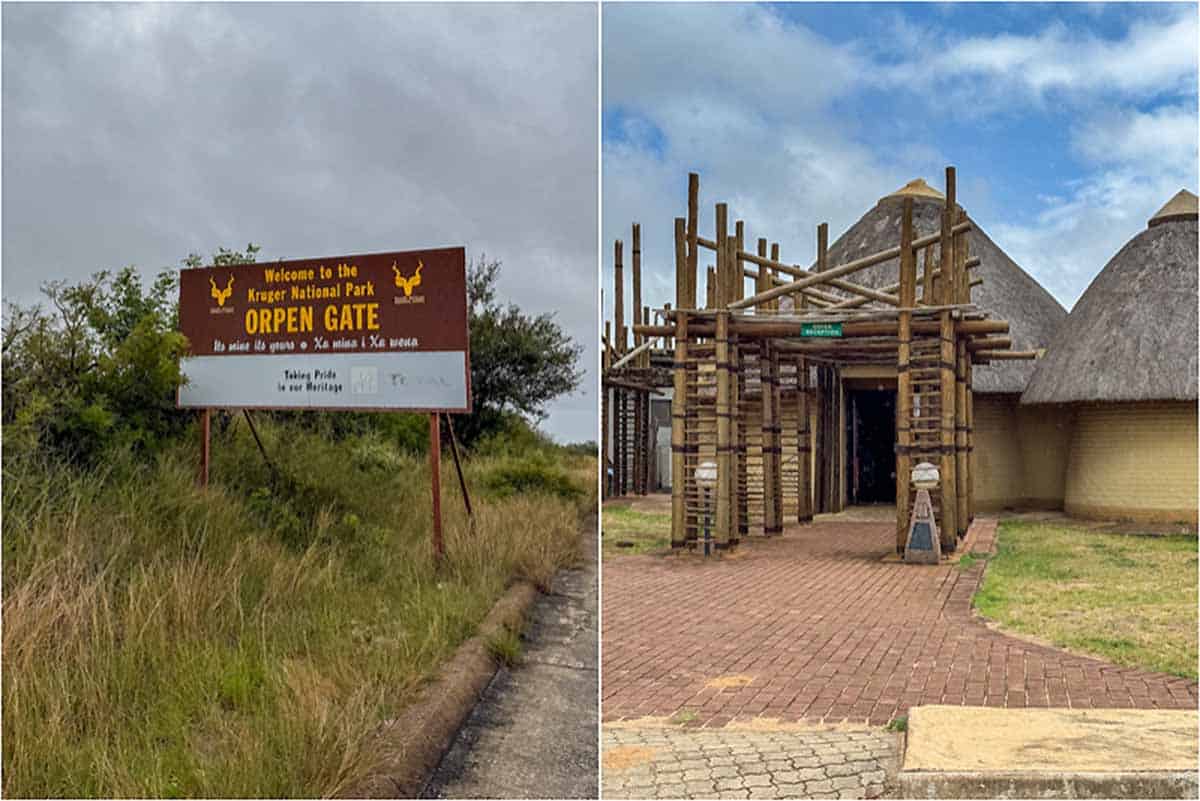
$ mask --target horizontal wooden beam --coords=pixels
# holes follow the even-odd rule
[[[812,286],[827,283],[832,279],[855,273],[900,256],[900,246],[857,259],[778,287],[772,288],[728,305],[728,309],[734,310],[756,305]],[[914,241],[911,246],[914,250],[940,240],[940,234],[935,234]],[[961,233],[971,230],[971,223],[967,221],[953,226],[952,233]]]
[[[786,338],[799,338],[803,321],[795,319],[736,317],[731,322],[731,330],[737,333],[755,336]],[[897,336],[898,330],[898,320],[842,322],[843,337]],[[962,335],[976,335],[1005,334],[1009,332],[1009,322],[1002,320],[962,320],[955,323],[955,330]],[[690,335],[712,337],[716,328],[712,322],[692,320],[687,327]],[[635,326],[635,330],[646,336],[669,336],[674,334],[675,326]],[[912,323],[913,333],[929,334],[940,332],[940,323],[935,320],[917,320]]]
[[[827,283],[836,288],[860,296],[867,302],[872,300],[894,306],[899,306],[899,297],[893,294],[889,294],[887,290],[880,290],[840,279],[832,279]],[[798,278],[802,278],[821,274],[792,265],[785,264],[744,251],[739,251],[739,255],[743,260],[753,262],[761,266],[775,269]],[[839,296],[828,296],[836,303],[842,300]],[[806,294],[811,293],[810,289],[803,290]],[[782,282],[782,286],[788,282]]]
[[[969,342],[967,346],[969,352],[973,353],[978,351],[998,349],[1006,349],[1011,348],[1012,342],[1011,338],[1003,337],[1005,338],[991,338],[979,339]]]
[[[978,359],[990,361],[993,360],[1032,360],[1037,359],[1039,355],[1038,351],[1031,350],[1023,351],[1001,350],[982,350],[973,352],[973,357]]]

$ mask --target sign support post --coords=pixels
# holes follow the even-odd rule
[[[254,409],[349,411],[410,411],[429,415],[434,557],[439,563],[445,559],[441,510],[440,465],[440,414],[471,413],[469,341],[465,248],[453,247],[183,269],[179,278],[179,324],[189,346],[179,365],[186,381],[178,388],[177,407],[200,410],[201,460],[197,479],[201,488],[209,484],[211,409],[242,409],[257,445],[273,475],[281,476],[264,448],[249,412]],[[470,517],[470,505],[455,448],[454,456]]]
[[[433,529],[433,543],[435,562],[440,563],[444,560],[444,546],[442,534],[441,497],[440,486],[440,420],[438,412],[431,412],[430,417],[430,457]]]

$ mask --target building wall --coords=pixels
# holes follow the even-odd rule
[[[1182,521],[1197,523],[1197,412],[1195,403],[1123,403],[1087,405],[1077,407],[1065,487],[1065,507],[1068,514],[1081,517],[1169,522]]]
[[[1018,405],[1019,395],[976,394],[975,401],[974,448],[971,455],[976,507],[977,511],[995,511],[1005,509],[1062,509],[1064,504],[1066,473],[1072,426],[1072,410],[1061,407],[1026,408]]]

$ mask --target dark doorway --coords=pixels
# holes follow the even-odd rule
[[[847,394],[847,484],[850,504],[895,503],[895,392],[890,390],[849,390]]]

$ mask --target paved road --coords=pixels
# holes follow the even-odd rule
[[[583,563],[580,569],[564,571],[555,578],[553,594],[539,596],[534,604],[524,639],[524,661],[513,670],[500,669],[424,790],[424,798],[597,798],[598,747],[597,546],[595,517],[582,536]]]
[[[677,798],[684,799],[735,798],[743,799],[876,798],[883,796],[898,769],[899,735],[880,729],[852,731],[698,729],[676,728],[623,728],[609,725],[603,732],[603,798]]]

